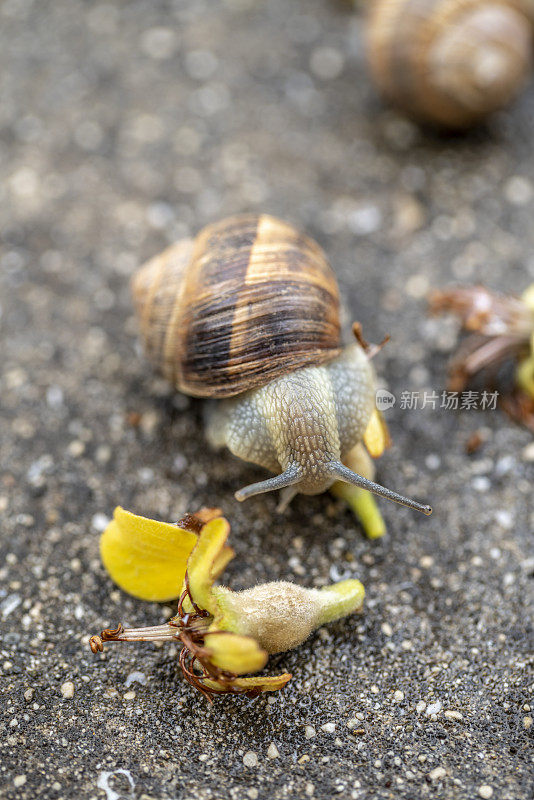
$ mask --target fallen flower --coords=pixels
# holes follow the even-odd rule
[[[534,283],[519,297],[505,295],[490,291],[483,286],[461,287],[433,291],[429,297],[429,307],[432,314],[453,313],[460,318],[463,329],[474,332],[462,342],[451,362],[449,388],[454,391],[461,391],[475,374],[482,373],[491,378],[506,360],[515,360],[516,364],[514,391],[503,402],[505,411],[534,431]]]
[[[106,568],[122,588],[136,596],[152,599],[160,597],[158,569],[164,563],[165,599],[178,581],[182,587],[176,615],[163,625],[137,629],[127,629],[120,625],[115,629],[107,629],[89,639],[92,652],[102,651],[105,641],[179,641],[182,646],[179,662],[185,679],[211,701],[214,694],[229,693],[256,696],[262,692],[279,690],[291,679],[290,673],[269,677],[242,677],[247,673],[259,672],[265,665],[269,655],[297,647],[319,626],[363,609],[364,587],[358,580],[347,580],[319,589],[309,589],[284,581],[276,581],[238,592],[213,584],[235,554],[226,543],[230,528],[229,523],[214,510],[203,511],[198,515],[187,515],[175,526],[143,518],[117,508],[112,521],[102,535],[101,550]]]

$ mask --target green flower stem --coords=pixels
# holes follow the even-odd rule
[[[365,593],[363,585],[358,580],[352,579],[348,579],[323,588],[319,591],[320,609],[317,624],[317,626],[331,622],[362,609]]]
[[[332,486],[330,490],[337,497],[341,498],[349,505],[356,516],[360,521],[363,527],[365,535],[370,539],[374,539],[382,537],[386,531],[386,525],[376,502],[374,495],[367,490],[337,481]]]

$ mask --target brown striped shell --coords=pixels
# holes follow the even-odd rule
[[[268,215],[240,215],[206,226],[195,238],[176,243],[141,267],[132,280],[132,290],[147,354],[176,387],[187,394],[202,397],[229,397],[266,384],[277,377],[302,367],[322,364],[338,355],[340,350],[339,295],[335,276],[321,248],[312,240],[288,224]]]
[[[373,0],[368,3],[367,48],[371,72],[377,85],[387,99],[415,118],[450,128],[465,128],[506,105],[524,84],[532,64],[532,41],[534,33],[534,0]]]

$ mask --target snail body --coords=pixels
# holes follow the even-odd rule
[[[222,398],[208,408],[207,438],[213,446],[227,446],[235,455],[279,474],[235,492],[238,500],[276,489],[284,489],[283,508],[296,493],[315,494],[323,492],[339,479],[418,509],[424,508],[350,470],[350,453],[358,449],[374,410],[374,372],[364,348],[356,342],[342,349],[339,316],[339,295],[336,278],[320,246],[291,226],[269,215],[241,215],[205,227],[195,239],[178,242],[142,267],[133,278],[132,289],[146,352],[178,390],[197,397]]]
[[[509,103],[522,87],[532,66],[532,43],[534,32],[534,2],[530,0],[374,0],[368,3],[367,38],[368,59],[372,75],[378,87],[387,99],[416,119],[454,129],[469,127]]]

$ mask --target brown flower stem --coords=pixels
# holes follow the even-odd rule
[[[179,664],[185,680],[196,689],[212,704],[214,695],[227,693],[244,694],[248,697],[254,697],[262,692],[255,690],[247,690],[231,685],[238,676],[220,669],[210,662],[211,652],[204,644],[205,636],[208,631],[210,615],[207,611],[198,607],[194,602],[190,593],[188,577],[186,572],[185,581],[185,588],[179,600],[177,614],[169,622],[155,626],[140,628],[125,628],[121,623],[114,629],[104,629],[99,636],[92,636],[89,641],[92,653],[103,652],[103,642],[132,642],[143,641],[152,642],[170,640],[179,641],[182,647],[179,657]],[[184,612],[183,605],[187,596],[195,610],[190,613]],[[220,684],[221,688],[206,687],[203,683],[208,678]],[[227,631],[215,631],[219,633],[230,633]]]

